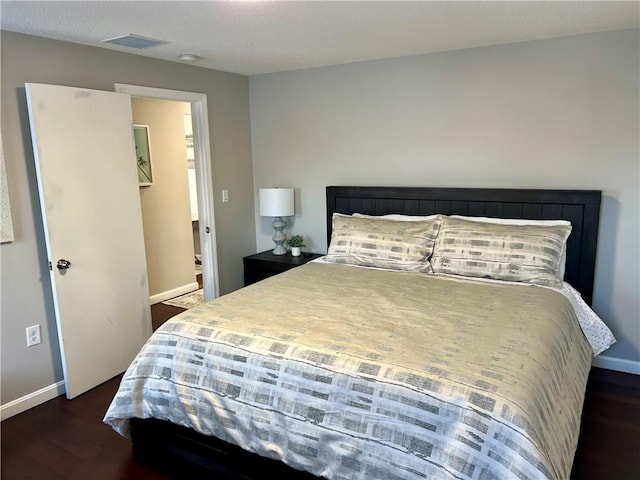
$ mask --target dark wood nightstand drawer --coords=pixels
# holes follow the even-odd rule
[[[307,263],[312,260],[322,256],[322,254],[312,253],[309,257],[302,256],[294,257],[289,253],[282,255],[274,255],[272,250],[267,251],[248,256],[243,258],[244,276],[244,282],[245,286],[252,284],[272,276]]]

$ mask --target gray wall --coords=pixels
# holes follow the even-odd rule
[[[297,209],[293,231],[310,239],[311,250],[326,252],[324,187],[328,185],[397,185],[420,186],[567,188],[601,189],[604,195],[597,262],[594,308],[613,330],[619,342],[605,355],[633,361],[640,361],[639,251],[639,30],[631,30],[466,50],[250,77],[251,125],[255,189],[271,185],[296,187]],[[256,216],[258,250],[272,249],[270,220]]]
[[[4,404],[62,380],[62,374],[37,192],[24,89],[24,82],[56,84],[113,91],[115,82],[203,93],[208,96],[210,136],[214,178],[215,214],[221,294],[242,286],[242,256],[255,252],[255,237],[248,87],[248,77],[116,52],[3,31],[1,35],[1,97],[2,133],[15,236],[15,242],[0,245],[2,294],[0,312],[1,346],[1,403]],[[36,323],[42,324],[43,344],[26,348],[25,328]],[[231,202],[221,204],[221,189],[229,189]]]

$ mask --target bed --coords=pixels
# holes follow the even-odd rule
[[[578,437],[583,397],[592,357],[616,340],[588,306],[592,298],[601,192],[595,191],[365,187],[326,187],[328,256],[245,288],[177,316],[155,332],[128,369],[104,420],[119,433],[132,438],[134,450],[141,459],[164,466],[181,478],[450,479],[569,478]],[[477,252],[505,237],[515,246],[514,233],[556,245],[544,245],[544,259],[531,268],[522,251],[511,252],[508,262],[490,263]]]

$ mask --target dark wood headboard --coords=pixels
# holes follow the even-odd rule
[[[468,188],[385,187],[328,186],[326,190],[327,210],[327,239],[329,244],[332,231],[332,217],[334,212],[345,214],[360,213],[374,215],[392,214],[425,215],[436,214],[478,216],[521,219],[562,219],[571,221],[572,231],[567,244],[567,256],[565,270],[565,280],[577,289],[589,305],[592,301],[601,196],[601,191],[591,190],[490,189]]]

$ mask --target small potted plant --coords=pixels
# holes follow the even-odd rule
[[[301,248],[305,247],[304,242],[304,238],[299,235],[293,235],[286,241],[287,245],[291,248],[291,252],[292,256],[301,256]]]

